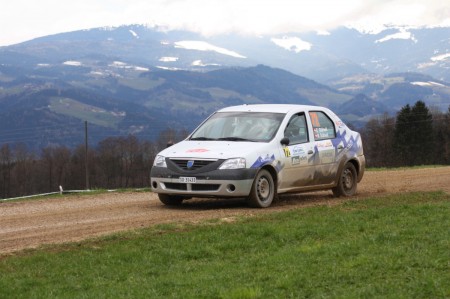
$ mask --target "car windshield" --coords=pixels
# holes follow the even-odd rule
[[[263,142],[267,142],[273,139],[285,115],[281,113],[255,112],[218,112],[213,115],[206,121],[191,135],[190,140],[215,140],[238,141]]]

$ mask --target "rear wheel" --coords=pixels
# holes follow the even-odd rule
[[[339,197],[343,196],[345,197],[352,196],[356,193],[357,187],[357,173],[355,167],[352,163],[350,163],[350,162],[346,164],[342,170],[338,180],[338,185],[332,189],[334,196]]]
[[[170,195],[164,194],[158,194],[159,199],[163,204],[171,206],[176,206],[181,205],[182,201],[183,201],[183,197]]]
[[[275,196],[275,187],[274,180],[272,176],[268,170],[262,169],[258,173],[253,183],[249,199],[249,202],[251,206],[259,208],[265,208],[270,206]]]

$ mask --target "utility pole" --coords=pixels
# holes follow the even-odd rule
[[[85,123],[85,172],[86,186],[86,190],[89,190],[89,174],[88,155],[88,124],[86,120]]]

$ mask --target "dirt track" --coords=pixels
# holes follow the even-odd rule
[[[210,218],[218,218],[227,221],[238,215],[251,215],[314,205],[335,204],[349,199],[338,199],[331,197],[331,192],[320,192],[296,195],[282,196],[278,202],[268,209],[256,209],[248,208],[243,200],[227,200],[201,199],[188,201],[180,207],[170,208],[161,204],[155,194],[149,193],[111,193],[87,196],[70,196],[62,198],[16,202],[0,202],[0,256],[22,249],[36,247],[43,244],[60,243],[80,240],[109,233],[154,225],[160,223],[180,221],[194,222]],[[426,191],[443,190],[450,194],[450,167],[423,169],[367,172],[358,187],[358,198],[362,199],[369,196],[414,191]]]

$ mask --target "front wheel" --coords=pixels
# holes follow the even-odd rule
[[[252,207],[262,208],[266,208],[270,206],[275,196],[275,187],[274,180],[272,176],[268,170],[262,169],[257,174],[253,183],[252,188],[250,193],[249,202]]]
[[[332,189],[333,193],[335,197],[340,197],[342,196],[347,197],[352,196],[356,193],[357,185],[357,173],[355,167],[352,163],[347,163],[342,170],[338,180],[338,185]]]
[[[158,194],[159,200],[164,204],[170,206],[177,206],[182,204],[183,198],[179,196],[173,196],[165,194]]]

